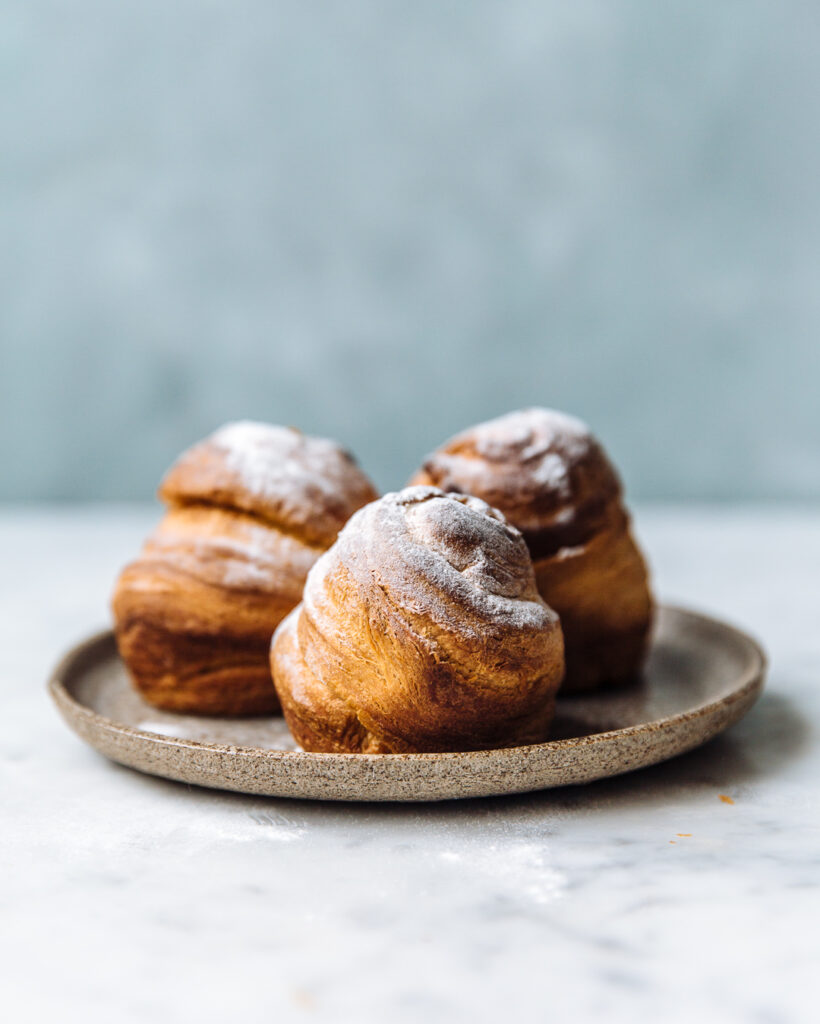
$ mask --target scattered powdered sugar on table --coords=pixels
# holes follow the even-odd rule
[[[462,876],[466,871],[480,878],[491,879],[499,891],[518,902],[530,902],[542,906],[550,904],[562,897],[567,889],[567,879],[564,873],[555,869],[549,862],[549,849],[538,843],[515,840],[508,842],[487,844],[474,842],[463,846],[460,851],[446,849],[437,853],[440,861],[457,869]]]

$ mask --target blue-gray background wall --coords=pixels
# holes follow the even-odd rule
[[[423,453],[463,425],[534,402],[569,409],[588,419],[610,447],[634,496],[646,498],[817,498],[820,494],[820,134],[820,9],[816,3],[692,0],[680,3],[553,0],[280,3],[269,0],[5,0],[0,15],[0,498],[144,498],[178,450],[229,418],[249,417],[294,424],[347,442],[383,488],[402,483]]]

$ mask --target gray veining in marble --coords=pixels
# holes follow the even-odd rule
[[[572,790],[430,806],[329,805],[220,794],[139,775],[99,758],[65,728],[45,695],[44,679],[61,649],[106,621],[106,595],[117,568],[131,554],[154,515],[147,509],[0,512],[0,781],[0,989],[9,1020],[86,1022],[327,1020],[496,1021],[514,1013],[535,1020],[793,1022],[810,1020],[817,997],[820,755],[818,751],[820,636],[816,626],[820,572],[820,514],[771,510],[647,509],[637,517],[664,599],[702,607],[758,633],[773,658],[767,693],[741,724],[703,749],[644,772]]]

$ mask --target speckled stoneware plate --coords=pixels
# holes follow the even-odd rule
[[[762,692],[766,657],[754,640],[724,623],[679,608],[660,608],[652,648],[642,681],[603,695],[581,695],[559,699],[553,741],[522,747],[462,753],[375,755],[306,753],[296,748],[282,718],[222,719],[183,716],[161,712],[144,703],[131,687],[110,631],[94,636],[66,653],[49,682],[50,692],[67,723],[83,739],[112,760],[153,775],[219,789],[294,798],[377,801],[423,801],[505,794],[582,783],[631,771],[665,760],[702,744],[740,719]]]

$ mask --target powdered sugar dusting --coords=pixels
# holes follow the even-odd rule
[[[334,704],[310,694],[311,715],[340,707],[339,721],[329,724],[344,749],[351,749],[350,728],[366,731],[355,738],[356,749],[368,750],[367,742],[386,750],[454,750],[533,742],[544,736],[552,713],[552,700],[563,670],[559,617],[538,596],[532,565],[522,535],[479,499],[420,485],[387,495],[357,512],[310,572],[293,630],[307,674],[326,685]]]
[[[493,504],[498,503],[517,525],[530,528],[521,510],[521,504],[536,499],[542,506],[546,495],[554,504],[573,500],[574,466],[589,455],[596,442],[582,420],[558,411],[531,407],[476,425],[453,438],[426,459],[424,469],[428,478],[448,491],[461,490],[486,496]]]
[[[209,511],[199,516],[186,511],[183,515],[183,522],[178,524],[174,513],[168,514],[145,545],[145,555],[158,555],[171,564],[200,578],[229,587],[278,591],[292,579],[303,581],[317,557],[316,550],[287,535],[282,534],[238,516],[229,526],[225,525],[217,532],[212,532]]]
[[[305,591],[306,604],[312,604],[312,596],[335,559],[341,559],[350,570],[360,574],[365,585],[383,582],[410,613],[429,616],[444,628],[453,627],[453,605],[474,611],[474,623],[459,615],[460,629],[478,634],[488,619],[512,628],[539,629],[556,619],[537,594],[531,561],[523,537],[500,513],[473,497],[417,485],[385,496],[356,513],[342,531],[334,549],[319,559],[309,575]]]
[[[341,466],[349,471],[351,464],[339,446],[328,440],[309,437],[294,429],[249,421],[239,421],[226,425],[212,435],[211,442],[223,451],[227,468],[236,473],[247,491],[262,499],[302,490],[321,491],[330,496],[338,491]]]
[[[515,838],[490,844],[485,841],[463,844],[460,851],[445,849],[438,853],[438,857],[444,865],[453,865],[460,873],[469,872],[475,876],[488,878],[512,900],[544,906],[551,904],[563,896],[567,888],[567,877],[550,864],[549,849],[543,844]]]
[[[533,482],[546,488],[562,491],[568,487],[569,479],[567,462],[562,456],[555,452],[547,452],[530,467],[530,475]]]
[[[567,482],[567,465],[569,461],[584,454],[591,442],[591,435],[586,425],[575,417],[553,410],[534,408],[515,412],[477,426],[471,431],[475,453],[491,462],[506,462],[512,458],[524,466],[531,479],[539,485],[561,489]]]

